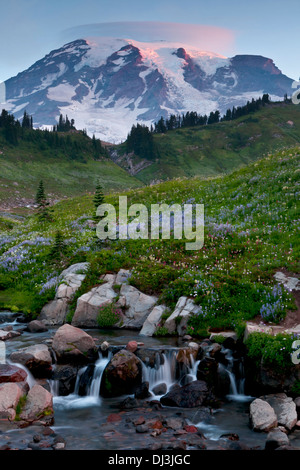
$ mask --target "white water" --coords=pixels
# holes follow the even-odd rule
[[[8,359],[7,358],[7,363],[11,365],[13,365],[22,369],[27,373],[27,376],[26,380],[28,385],[30,389],[36,384],[36,380],[35,379],[29,370],[22,364],[13,362]]]
[[[167,388],[167,393],[175,383],[180,383],[180,379],[181,380],[185,379],[186,383],[192,381],[197,380],[197,371],[198,365],[200,361],[195,361],[192,355],[190,357],[190,365],[187,372],[184,376],[177,379],[176,374],[176,359],[178,352],[177,350],[171,350],[161,355],[163,356],[163,364],[160,364],[159,355],[157,355],[157,362],[155,367],[151,367],[143,363],[143,381],[149,382],[149,390],[152,394],[153,389],[156,385],[164,383]]]
[[[98,360],[96,361],[93,375],[90,386],[87,392],[86,396],[83,397],[78,394],[79,386],[80,382],[80,378],[86,369],[86,367],[82,368],[78,373],[73,393],[67,396],[58,396],[57,394],[58,390],[56,381],[51,381],[51,391],[53,395],[53,399],[54,405],[64,409],[80,408],[92,406],[101,406],[100,388],[103,372],[106,366],[110,360],[111,356],[109,355],[105,358],[100,355]]]
[[[228,364],[226,367],[219,363],[219,368],[223,368],[227,373],[229,377],[230,381],[230,392],[227,396],[227,399],[237,401],[250,401],[253,397],[245,395],[244,390],[244,386],[243,367],[242,363],[239,364],[241,378],[237,380],[235,375],[233,372],[233,361],[232,350],[228,349],[223,351],[227,354],[225,356],[228,362]]]

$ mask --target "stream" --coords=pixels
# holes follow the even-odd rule
[[[230,367],[230,351],[226,350],[229,361],[227,372],[230,378],[231,390],[222,402],[220,408],[216,409],[208,416],[204,414],[197,408],[180,408],[161,406],[154,412],[146,407],[120,411],[120,403],[129,397],[103,398],[99,394],[102,373],[110,358],[110,353],[106,358],[100,354],[96,362],[92,379],[85,396],[79,396],[78,391],[80,377],[86,367],[79,370],[74,392],[67,396],[57,396],[57,382],[49,380],[49,388],[53,395],[54,409],[54,425],[50,427],[66,440],[66,450],[141,450],[147,448],[148,443],[145,439],[145,434],[136,432],[132,422],[141,415],[151,417],[156,416],[160,419],[181,417],[194,426],[204,435],[207,449],[214,449],[223,445],[225,434],[237,434],[240,442],[254,449],[264,449],[267,434],[252,431],[249,425],[249,404],[255,397],[247,397],[243,391],[243,380],[237,381]],[[97,345],[107,340],[111,346],[125,346],[130,340],[135,340],[150,348],[164,349],[164,363],[152,368],[143,363],[143,380],[149,382],[150,400],[159,400],[160,396],[151,392],[157,383],[165,382],[168,391],[176,381],[175,376],[175,354],[179,347],[178,338],[164,338],[142,337],[132,331],[124,330],[94,330],[84,330],[97,340]],[[22,331],[21,335],[6,341],[5,345],[7,362],[10,354],[14,351],[38,343],[48,342],[55,335],[56,327],[42,333],[31,333],[23,331],[26,325],[18,322],[17,316],[9,312],[0,312],[0,329],[6,326],[12,326],[15,331]],[[12,442],[20,443],[37,431],[35,426],[22,429],[9,430],[9,437]],[[199,361],[193,361],[185,379],[189,382],[196,379],[196,373]],[[3,423],[0,423],[0,446],[7,441],[7,433]],[[295,431],[292,444],[300,449],[300,432]],[[112,415],[117,415],[119,420],[112,419]],[[150,442],[155,442],[155,438],[151,437]]]

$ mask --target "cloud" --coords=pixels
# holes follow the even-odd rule
[[[235,32],[229,29],[214,26],[193,24],[189,24],[165,22],[116,22],[81,25],[66,30],[62,33],[64,41],[68,41],[93,36],[113,37],[131,39],[143,42],[149,42],[159,40],[171,41],[178,42],[197,47],[201,50],[214,52],[226,55],[233,54],[235,47]]]

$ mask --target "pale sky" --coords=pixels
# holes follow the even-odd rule
[[[300,29],[299,25],[300,11],[300,0],[294,0],[177,0],[39,0],[0,0],[0,37],[1,41],[0,56],[0,81],[6,80],[27,68],[53,50],[72,40],[95,35],[124,37],[141,41],[166,39],[170,41],[183,42],[230,57],[239,54],[249,54],[260,55],[273,59],[277,67],[290,78],[300,79]]]

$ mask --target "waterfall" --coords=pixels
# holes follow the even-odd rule
[[[163,360],[163,364],[160,363],[160,357],[158,353],[156,356],[156,362],[155,367],[151,367],[142,362],[143,374],[143,381],[149,382],[149,392],[157,385],[164,383],[166,386],[168,391],[171,386],[175,383],[176,371],[176,359],[177,351],[171,350],[162,354]]]
[[[54,396],[54,404],[61,408],[79,408],[97,405],[101,405],[100,388],[103,372],[106,366],[111,358],[111,354],[104,358],[100,352],[98,359],[94,365],[93,375],[87,388],[85,396],[80,396],[79,394],[80,380],[82,376],[87,370],[88,366],[84,367],[78,372],[74,389],[74,392],[66,396]],[[53,389],[54,391],[56,386],[55,384]]]
[[[223,352],[229,364],[226,366],[219,364],[219,367],[226,371],[229,377],[230,381],[230,390],[227,396],[228,399],[238,401],[247,401],[253,398],[245,395],[244,390],[244,384],[245,380],[244,377],[243,364],[240,360],[239,364],[238,378],[234,372],[234,360],[232,352],[230,349],[224,349]]]
[[[7,358],[7,362],[8,364],[16,366],[22,369],[27,373],[27,377],[26,380],[28,385],[30,389],[36,384],[36,381],[34,377],[28,369],[27,367],[20,363],[15,363],[8,359]]]
[[[178,377],[177,359],[178,350],[171,350],[162,354],[163,362],[161,365],[159,353],[157,354],[155,367],[151,367],[143,363],[143,381],[149,382],[149,391],[152,392],[155,387],[160,384],[166,384],[166,394],[175,383],[179,383],[184,380],[185,383],[197,380],[197,370],[200,360],[196,361],[191,354],[190,357],[190,365],[186,367],[186,371],[181,373],[182,374]]]

